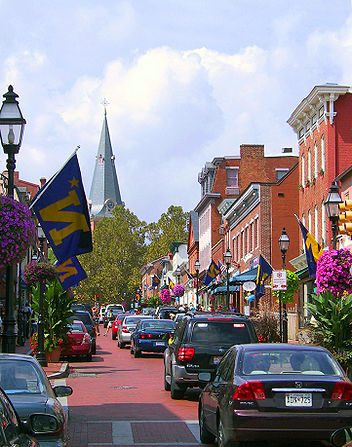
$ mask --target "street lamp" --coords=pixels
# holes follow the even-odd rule
[[[175,271],[175,273],[177,280],[177,284],[180,284],[181,270],[179,266],[178,265]]]
[[[44,346],[44,304],[45,286],[46,288],[45,282],[42,278],[39,283],[39,309],[37,326],[38,336],[38,351],[36,357],[41,366],[47,366],[47,363]],[[37,224],[37,236],[39,241],[40,247],[40,251],[39,258],[41,262],[45,260],[44,245],[46,238],[45,234],[40,224]]]
[[[195,262],[194,266],[196,273],[196,307],[198,306],[199,300],[199,279],[200,263],[198,259]]]
[[[0,139],[4,152],[7,156],[7,163],[8,183],[7,194],[10,198],[14,198],[14,173],[16,165],[15,155],[18,154],[22,141],[23,133],[26,122],[22,115],[20,108],[16,99],[18,96],[13,90],[11,84],[8,88],[8,92],[3,95],[5,99],[0,110]],[[14,315],[14,285],[15,265],[8,265],[6,268],[6,291],[5,310],[2,351],[6,353],[14,353],[16,348],[16,332],[15,328],[16,322]]]
[[[339,190],[337,182],[333,181],[331,186],[326,200],[324,204],[328,216],[331,223],[332,233],[332,243],[333,249],[336,249],[336,244],[337,234],[339,215],[339,205],[342,201],[342,200],[339,194]]]
[[[286,303],[282,304],[282,297],[281,290],[279,294],[280,326],[280,334],[281,342],[286,343],[288,342],[288,325],[287,312]],[[289,236],[288,236],[285,228],[284,227],[278,241],[281,252],[282,258],[282,269],[285,270],[286,268],[286,254],[288,250],[290,242]],[[283,316],[282,313],[282,306],[283,308]]]
[[[227,309],[229,310],[230,297],[229,286],[229,270],[231,263],[232,259],[232,255],[230,250],[229,248],[229,246],[224,254],[224,261],[226,265],[226,274],[227,282],[226,280],[227,285],[227,289],[226,298]]]

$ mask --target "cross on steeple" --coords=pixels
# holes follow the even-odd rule
[[[104,115],[106,118],[107,113],[106,109],[109,104],[109,103],[105,97],[101,103],[104,107]]]

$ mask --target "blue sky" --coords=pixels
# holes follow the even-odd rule
[[[330,82],[352,85],[352,20],[351,1],[301,0],[125,0],[25,1],[14,7],[13,1],[1,0],[2,34],[0,45],[0,87],[5,94],[9,83],[13,84],[27,123],[22,147],[16,161],[22,179],[38,182],[40,177],[50,177],[62,164],[78,144],[81,148],[78,153],[87,195],[89,191],[103,118],[102,98],[109,100],[108,120],[122,197],[128,207],[142,219],[153,222],[172,204],[182,205],[186,211],[195,207],[201,195],[197,175],[206,162],[218,156],[239,155],[239,145],[249,143],[264,144],[267,156],[280,153],[282,147],[297,147],[296,136],[286,122],[293,110],[315,85]],[[0,170],[5,169],[5,155],[0,152]]]

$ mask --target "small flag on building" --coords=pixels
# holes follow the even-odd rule
[[[208,286],[216,277],[219,274],[220,270],[216,263],[212,260],[210,264],[206,274],[203,280],[203,283]]]
[[[261,297],[265,294],[264,283],[271,275],[273,270],[272,266],[266,260],[262,255],[260,255],[258,265],[257,275],[256,282],[256,297],[259,298]]]

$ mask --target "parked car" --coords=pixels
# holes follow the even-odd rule
[[[162,306],[157,309],[155,316],[155,318],[160,319],[171,319],[170,313],[176,315],[179,311],[179,309],[177,307],[173,306]]]
[[[215,378],[204,388],[199,401],[199,419],[201,442],[212,443],[217,437],[219,446],[227,446],[235,442],[264,441],[294,441],[298,443],[305,441],[328,441],[334,430],[350,425],[352,414],[352,384],[332,355],[324,348],[307,345],[269,344],[250,344],[233,346],[224,357],[217,370]],[[211,380],[210,373],[200,373],[199,378],[206,381]]]
[[[123,320],[126,315],[125,313],[118,313],[116,317],[112,324],[111,331],[112,336],[112,340],[116,340],[117,336],[118,329]]]
[[[137,324],[135,329],[131,336],[131,354],[133,354],[135,358],[141,356],[142,352],[149,352],[162,353],[167,348],[170,337],[174,334],[176,325],[174,321],[166,319],[164,320],[159,320],[155,319],[147,320],[141,319]]]
[[[73,311],[73,312],[78,311],[84,311],[89,312],[92,316],[92,308],[90,304],[88,303],[73,303],[71,307]]]
[[[151,319],[152,317],[151,316],[139,315],[127,315],[129,316],[125,316],[122,322],[119,327],[117,334],[117,340],[118,347],[122,349],[124,348],[126,344],[130,344],[131,337],[131,333],[134,331],[137,324],[140,319]]]
[[[181,400],[188,387],[200,387],[198,373],[205,372],[215,373],[216,368],[225,352],[233,345],[239,343],[254,343],[258,341],[253,324],[247,317],[237,314],[205,313],[187,313],[177,325],[173,341],[164,352],[164,390],[171,390],[171,398]]]
[[[92,339],[92,354],[95,355],[96,353],[96,329],[95,324],[92,317],[90,313],[85,311],[75,311],[71,317],[69,319],[70,322],[73,322],[74,320],[78,320],[82,321]]]
[[[36,432],[35,436],[40,445],[44,445],[47,447],[68,446],[67,414],[57,398],[72,395],[72,388],[68,386],[60,386],[52,387],[43,370],[35,358],[27,355],[13,354],[0,354],[0,387],[6,392],[22,422],[26,424],[29,420]],[[33,416],[38,413],[42,415],[42,419],[38,417],[33,420]]]
[[[61,353],[62,356],[73,356],[84,357],[88,361],[92,361],[92,339],[82,321],[78,320],[74,320],[69,326],[67,334],[67,339],[64,344]]]
[[[119,304],[110,304],[106,306],[103,320],[104,328],[106,328],[108,324],[109,321],[108,316],[109,310],[111,309],[113,313],[115,319],[117,314],[120,313],[125,313],[125,310],[123,305]]]
[[[33,425],[35,428],[43,415],[33,414],[27,424],[23,424],[17,414],[11,402],[1,388],[0,391],[0,426],[3,429],[0,429],[0,446],[7,447],[39,447],[39,443],[31,435],[33,435]]]

